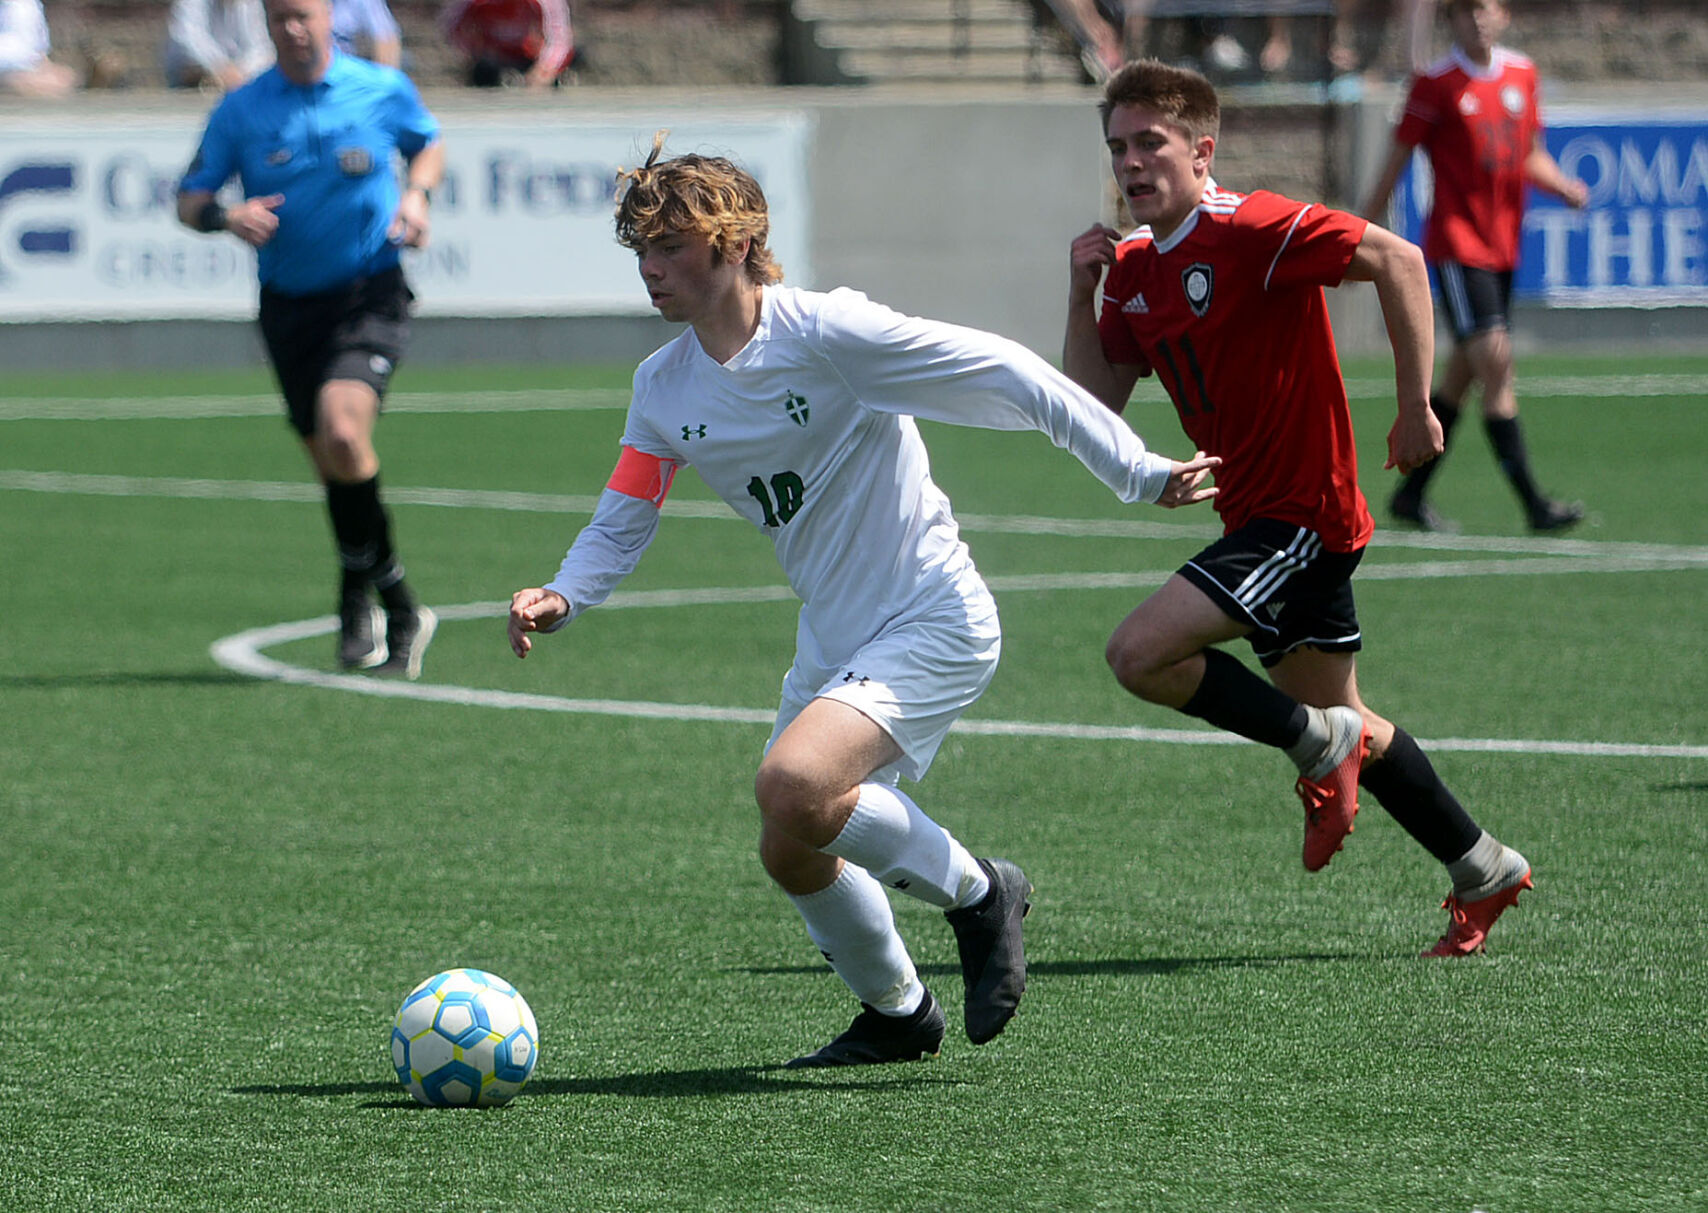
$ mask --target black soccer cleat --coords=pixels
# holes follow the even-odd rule
[[[979,905],[945,912],[957,938],[965,986],[964,1020],[967,1037],[975,1044],[987,1043],[1001,1033],[1016,1011],[1026,983],[1026,969],[1021,922],[1029,911],[1032,886],[1019,867],[1003,859],[978,860],[990,880],[991,890]]]
[[[365,591],[345,595],[341,601],[339,614],[340,628],[337,661],[342,670],[371,669],[387,661],[388,651],[385,635],[385,617],[378,605],[371,602]]]
[[[436,614],[429,607],[417,606],[409,610],[394,611],[390,616],[386,638],[390,653],[384,662],[373,670],[376,675],[401,678],[413,681],[420,677],[425,653],[433,638],[438,623]]]
[[[1389,513],[1394,520],[1427,532],[1450,534],[1459,532],[1458,524],[1443,517],[1419,495],[1408,492],[1402,488],[1394,494],[1389,503]]]
[[[1528,511],[1528,521],[1532,531],[1543,533],[1568,529],[1582,520],[1585,513],[1582,503],[1567,503],[1543,499]]]
[[[946,1021],[942,1008],[927,989],[924,998],[914,1013],[904,1017],[887,1016],[865,1003],[847,1030],[817,1051],[791,1060],[784,1068],[819,1068],[882,1064],[922,1060],[937,1055],[946,1032]]]

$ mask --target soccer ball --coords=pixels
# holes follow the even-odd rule
[[[390,1035],[391,1060],[399,1082],[419,1103],[431,1106],[502,1106],[520,1092],[536,1066],[539,1036],[535,1017],[522,995],[505,980],[480,969],[458,968],[436,974],[417,985],[402,1001]]]

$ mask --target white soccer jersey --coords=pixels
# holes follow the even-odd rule
[[[1019,344],[983,332],[903,315],[848,289],[824,293],[768,286],[753,339],[724,365],[706,354],[691,328],[647,359],[638,369],[622,444],[677,466],[691,466],[726,503],[770,538],[791,587],[802,602],[797,660],[816,669],[833,668],[890,623],[985,598],[987,593],[959,533],[947,499],[934,483],[914,417],[1000,430],[1037,429],[1077,457],[1125,502],[1157,500],[1172,470],[1172,461],[1149,453],[1127,424],[1049,364]],[[635,566],[657,528],[657,502],[608,489],[549,587],[569,601],[572,616],[600,602]]]

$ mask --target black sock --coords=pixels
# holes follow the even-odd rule
[[[1444,784],[1419,746],[1403,729],[1395,728],[1394,736],[1382,758],[1367,765],[1358,780],[1409,833],[1443,864],[1462,858],[1479,839],[1482,831]]]
[[[1517,417],[1504,418],[1485,418],[1485,427],[1499,465],[1527,510],[1534,511],[1542,504],[1542,497],[1533,480],[1521,428]]]
[[[383,599],[390,586],[401,583],[402,571],[392,547],[388,516],[380,500],[378,479],[376,475],[365,481],[353,483],[326,482],[325,488],[328,510],[343,571],[343,589],[346,594],[357,592],[371,584],[379,589]]]
[[[1307,726],[1308,714],[1304,706],[1249,670],[1240,660],[1213,646],[1204,650],[1205,668],[1203,678],[1189,701],[1180,710],[1215,726],[1261,744],[1284,749],[1298,741]]]
[[[1420,501],[1430,480],[1445,457],[1451,435],[1460,417],[1460,407],[1439,396],[1431,396],[1430,405],[1442,428],[1443,434],[1443,454],[1419,466],[1405,476],[1397,495]]]

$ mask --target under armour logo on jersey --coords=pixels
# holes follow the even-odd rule
[[[1281,601],[1271,601],[1265,604],[1264,608],[1271,619],[1278,619],[1281,614],[1285,609],[1285,603]]]
[[[703,424],[692,426],[685,424],[681,426],[682,440],[687,441],[697,437],[704,438],[707,434],[707,427]]]
[[[845,673],[843,680],[845,684],[856,682],[863,687],[870,682],[869,676],[862,676],[853,671],[849,671]]]
[[[1201,317],[1206,314],[1212,299],[1214,270],[1210,265],[1200,262],[1187,267],[1182,273],[1182,283],[1188,303],[1194,315]]]
[[[806,427],[809,417],[809,410],[807,400],[790,390],[786,393],[785,410],[790,418],[799,426]]]
[[[1124,303],[1120,311],[1126,314],[1146,314],[1150,313],[1150,308],[1141,291]]]
[[[901,878],[891,882],[890,887],[899,891],[904,891],[910,887],[911,881],[905,878]]]

